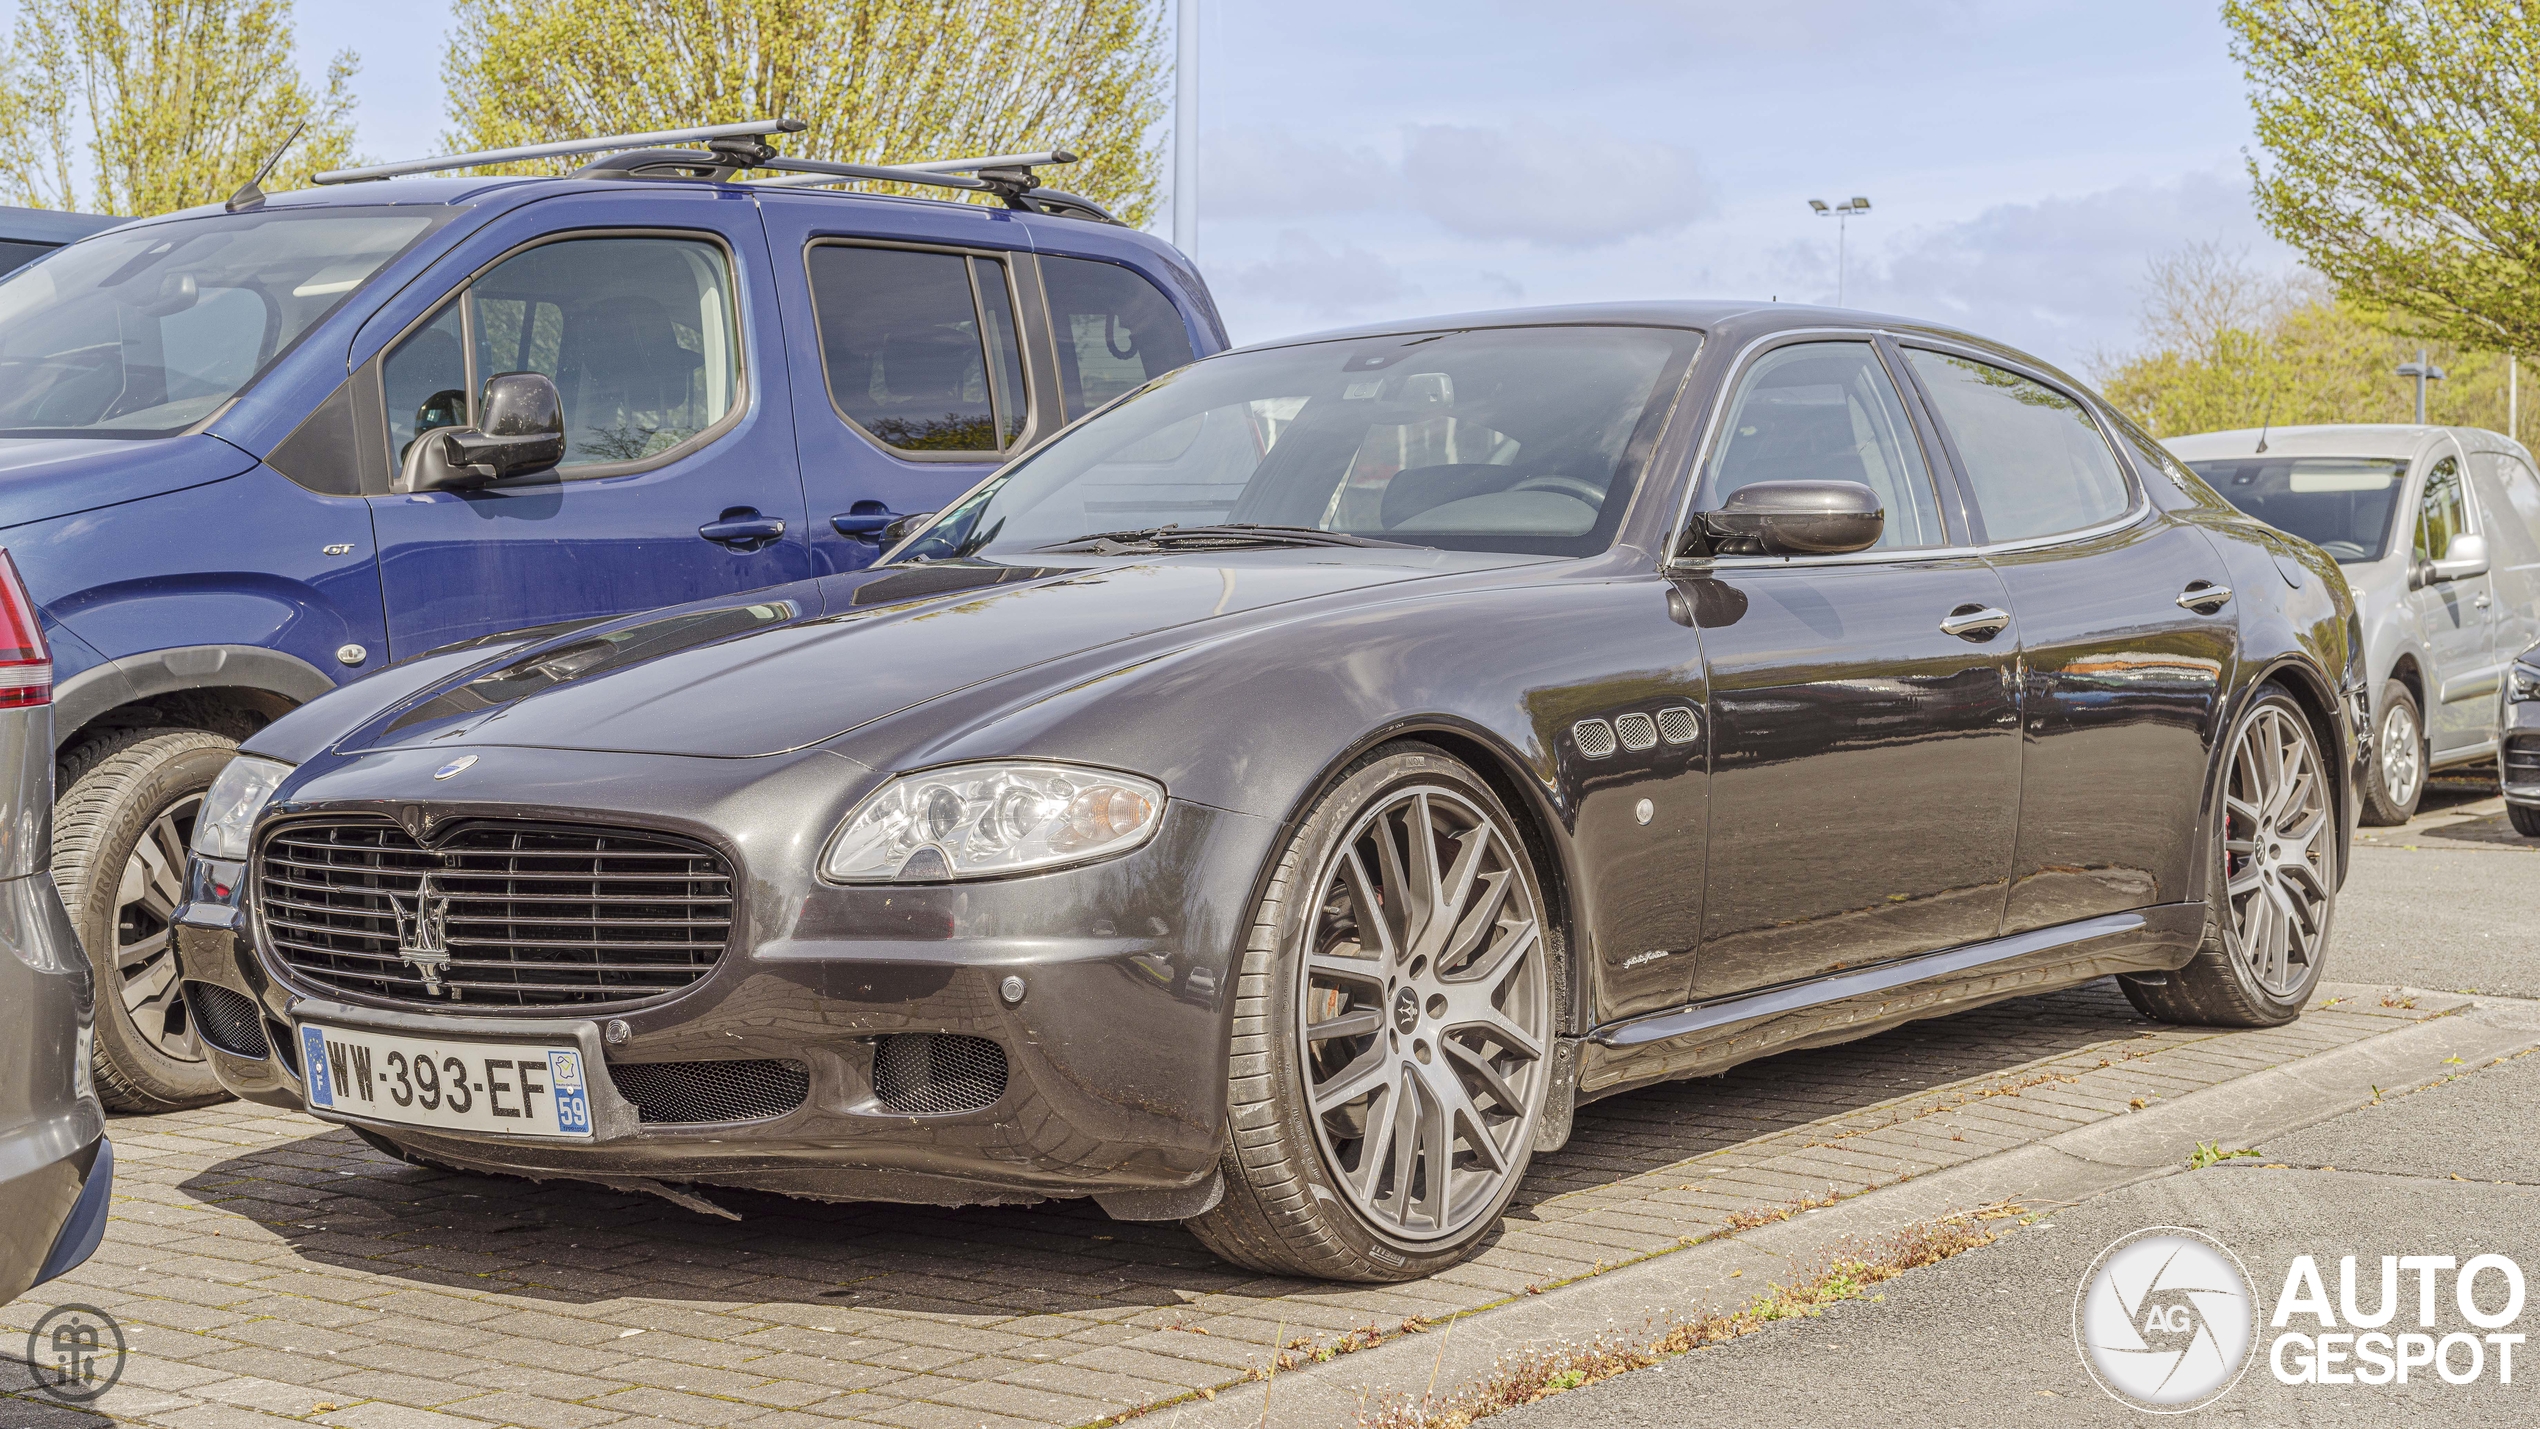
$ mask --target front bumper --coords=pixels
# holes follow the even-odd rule
[[[712,971],[684,991],[624,1006],[465,1011],[330,992],[275,959],[248,898],[242,911],[213,896],[214,873],[236,888],[239,870],[198,868],[178,938],[184,977],[251,999],[266,1035],[208,1049],[222,1084],[247,1099],[300,1109],[305,1101],[294,1036],[301,1021],[463,1041],[554,1042],[582,1047],[595,1133],[586,1143],[423,1130],[318,1109],[312,1115],[368,1129],[431,1161],[531,1177],[727,1186],[824,1198],[958,1204],[1095,1195],[1134,1214],[1143,1196],[1165,1211],[1212,1187],[1225,1132],[1229,974],[1276,827],[1269,821],[1174,800],[1150,843],[1114,860],[1015,879],[900,887],[833,887],[810,876],[810,855],[846,803],[878,780],[818,751],[763,772],[745,798],[682,781],[731,777],[733,762],[538,751],[539,785],[576,788],[578,807],[547,803],[540,788],[513,781],[509,797],[429,805],[439,820],[529,817],[677,832],[726,850],[742,895],[734,940]],[[802,1063],[810,1090],[794,1109],[755,1121],[647,1121],[618,1069],[643,1063],[703,1064],[760,1059]],[[929,1034],[989,1039],[1005,1053],[1006,1090],[988,1105],[938,1115],[895,1112],[876,1091],[875,1057],[885,1038]],[[398,784],[392,756],[371,758],[295,790],[292,813],[382,808],[364,793]],[[999,989],[1019,977],[1023,996],[1010,1003]],[[748,818],[716,819],[738,803]]]
[[[2540,700],[2507,700],[2503,700],[2499,723],[2498,770],[2501,789],[2507,804],[2540,808]]]

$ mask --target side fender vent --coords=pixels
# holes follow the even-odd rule
[[[1601,719],[1581,720],[1573,725],[1571,732],[1572,739],[1580,754],[1588,759],[1603,759],[1611,756],[1616,750],[1616,734],[1613,726]]]
[[[1656,715],[1656,726],[1660,737],[1669,745],[1691,744],[1698,736],[1700,728],[1698,717],[1692,709],[1679,706],[1660,709]]]
[[[1658,740],[1658,729],[1651,716],[1645,713],[1634,712],[1619,717],[1614,724],[1616,735],[1623,747],[1634,752],[1645,751],[1655,746]]]

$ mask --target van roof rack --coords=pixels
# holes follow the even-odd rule
[[[432,157],[320,172],[312,182],[329,186],[548,158],[604,154],[572,172],[578,178],[691,178],[730,181],[753,169],[776,170],[780,177],[750,181],[753,187],[810,187],[859,182],[889,182],[992,193],[1011,208],[1117,222],[1089,199],[1041,187],[1032,171],[1035,166],[1076,163],[1079,156],[1065,150],[917,162],[904,165],[869,165],[784,157],[766,141],[777,135],[803,132],[808,126],[803,120],[787,118],[595,137]],[[703,142],[704,148],[656,147]]]

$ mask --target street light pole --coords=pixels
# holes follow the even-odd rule
[[[2415,361],[2403,364],[2395,369],[2397,375],[2415,379],[2415,420],[2419,426],[2427,423],[2427,382],[2445,380],[2447,375],[2443,369],[2430,363],[2426,349],[2421,348]]]
[[[1866,215],[1872,205],[1866,197],[1854,196],[1845,203],[1829,207],[1823,200],[1812,199],[1808,200],[1812,212],[1819,217],[1835,217],[1838,221],[1838,307],[1843,306],[1845,297],[1846,242],[1848,222],[1851,217]]]
[[[1174,171],[1172,197],[1174,244],[1185,256],[1196,262],[1198,172],[1199,0],[1178,0],[1176,12],[1176,54],[1174,132]]]

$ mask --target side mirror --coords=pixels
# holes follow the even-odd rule
[[[553,469],[566,452],[560,394],[548,376],[534,372],[506,372],[487,379],[480,404],[482,428],[452,427],[428,432],[410,445],[394,491],[474,490],[502,479]]]
[[[1753,483],[1730,493],[1719,509],[1696,516],[1720,554],[1811,555],[1849,553],[1872,547],[1884,532],[1884,511],[1875,492],[1862,483],[1832,480],[1786,480]]]
[[[933,518],[938,513],[930,511],[902,515],[882,529],[878,538],[880,546],[886,550],[896,545]]]
[[[2445,581],[2466,579],[2486,574],[2490,568],[2487,544],[2482,534],[2464,533],[2453,536],[2444,559],[2432,563],[2434,581]]]

